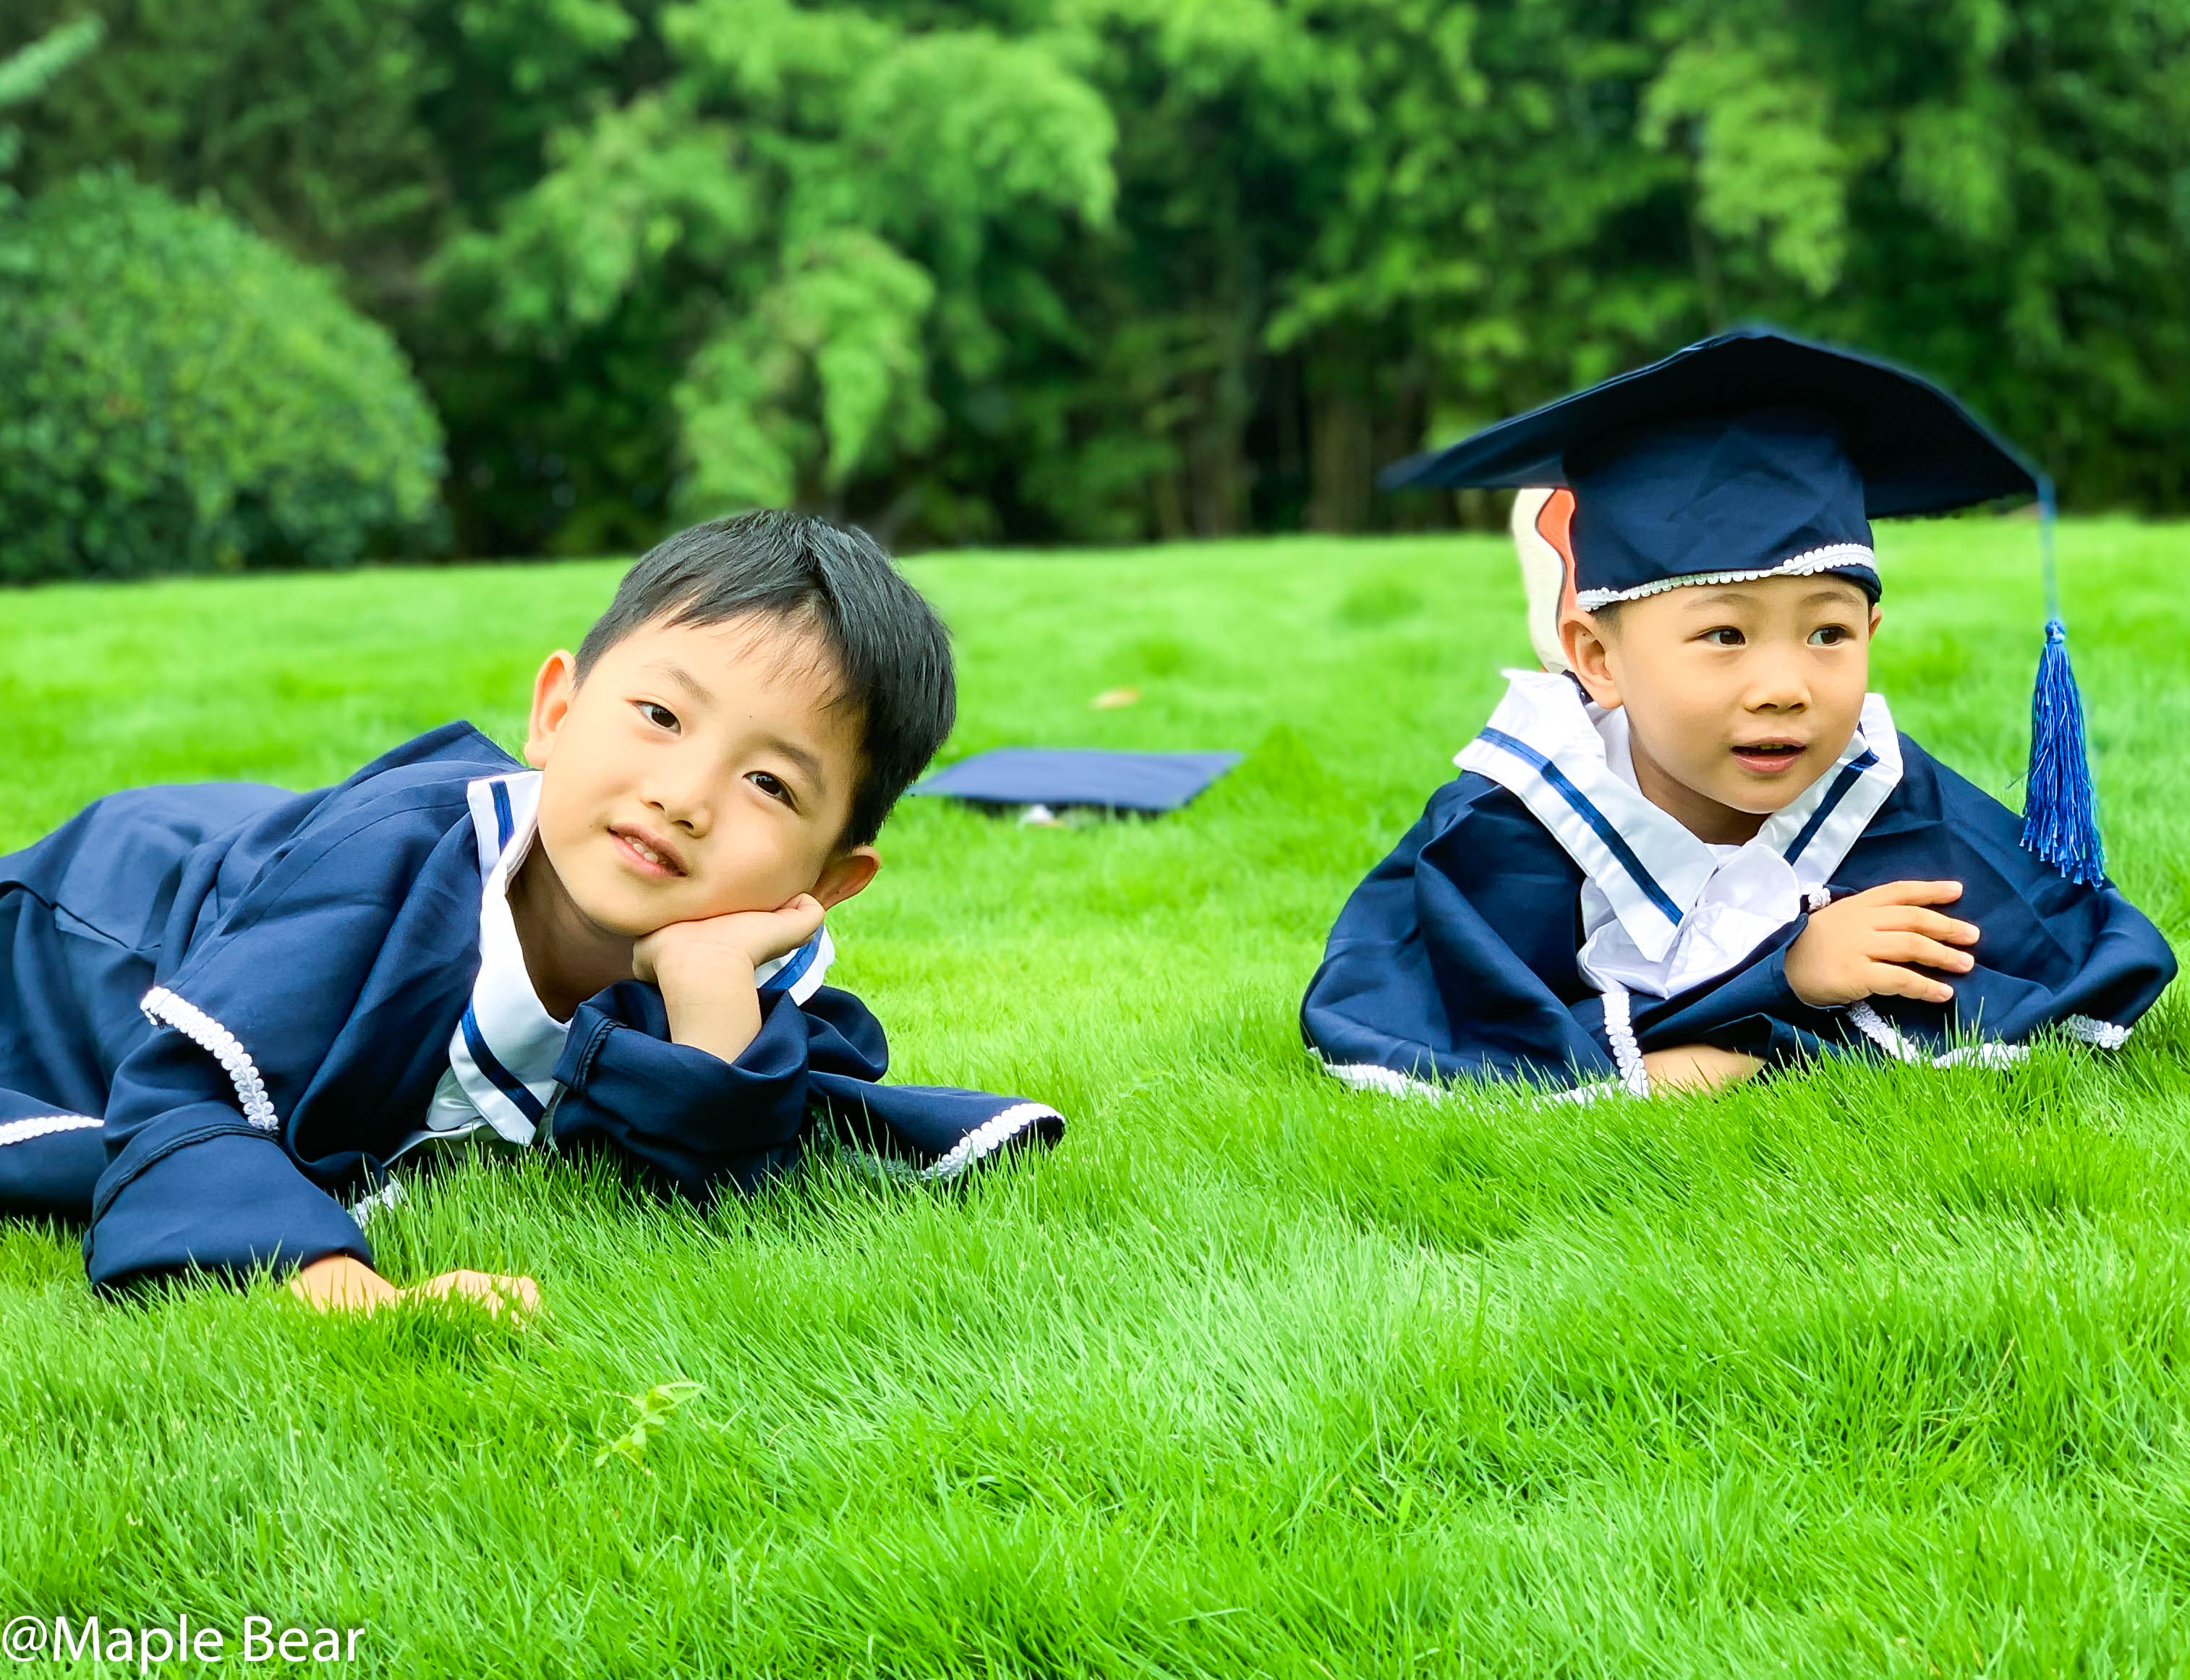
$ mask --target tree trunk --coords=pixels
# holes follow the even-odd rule
[[[1312,385],[1308,402],[1309,451],[1311,488],[1305,523],[1309,530],[1333,534],[1367,530],[1371,516],[1375,475],[1380,463],[1375,457],[1375,426],[1371,404],[1359,389],[1337,388],[1320,380]]]

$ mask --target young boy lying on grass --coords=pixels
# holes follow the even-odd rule
[[[292,1288],[316,1303],[374,1306],[395,1297],[344,1199],[376,1190],[391,1162],[462,1143],[609,1152],[646,1183],[695,1199],[755,1185],[796,1160],[812,1112],[911,1170],[946,1177],[1013,1143],[1053,1138],[1063,1122],[1048,1107],[973,1092],[880,1085],[887,1053],[881,1026],[854,996],[822,985],[832,954],[824,915],[873,880],[882,821],[951,729],[956,688],[945,629],[864,535],[774,512],[695,527],[642,558],[577,651],[550,654],[536,678],[524,768],[467,724],[449,724],[385,753],[337,787],[300,795],[242,783],[146,788],[112,794],[0,866],[0,1212],[82,1218],[88,1276],[105,1290],[184,1272],[292,1271]],[[421,1287],[530,1303],[531,1280],[460,1272]]]
[[[1418,823],[1344,907],[1302,1007],[1305,1036],[1336,1076],[1376,1089],[1489,1076],[1591,1090],[1716,1085],[1833,1050],[1913,1060],[2002,1059],[2041,1029],[2115,1047],[2176,972],[2165,941],[2080,853],[2057,869],[2018,843],[2029,826],[1898,732],[1882,697],[1867,692],[1869,645],[1881,622],[1869,515],[1940,511],[2033,489],[2029,469],[1942,393],[1897,369],[1754,329],[1715,340],[1493,429],[1404,472],[1419,483],[1563,486],[1539,521],[1571,571],[1558,627],[1569,673],[1512,673],[1509,692]]]

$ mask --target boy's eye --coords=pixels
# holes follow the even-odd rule
[[[678,721],[674,713],[658,703],[638,701],[634,705],[638,712],[650,723],[662,729],[674,730],[678,727]]]
[[[1716,627],[1704,633],[1703,639],[1714,645],[1730,648],[1744,645],[1745,639],[1741,630],[1731,626]]]
[[[796,800],[788,786],[779,779],[768,772],[752,772],[747,779],[765,794],[787,806],[796,809]]]
[[[1823,646],[1838,645],[1850,639],[1852,633],[1847,627],[1841,625],[1826,625],[1818,627],[1812,633],[1809,640],[1813,644]]]

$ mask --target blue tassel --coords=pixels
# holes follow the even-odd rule
[[[2103,852],[2096,816],[2096,792],[2087,758],[2082,707],[2066,646],[2067,633],[2060,614],[2053,549],[2054,500],[2051,483],[2041,476],[2039,480],[2042,545],[2049,616],[2034,690],[2023,845],[2074,883],[2096,886],[2105,882]]]

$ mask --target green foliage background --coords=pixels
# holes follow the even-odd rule
[[[88,173],[0,216],[0,389],[9,394],[0,420],[0,582],[286,565],[341,565],[367,549],[423,537],[433,524],[440,462],[439,425],[384,330],[350,310],[332,283],[212,210],[186,206],[123,176]]]
[[[18,185],[33,195],[113,162],[190,202],[207,196],[291,253],[339,271],[352,300],[400,336],[448,428],[456,544],[468,553],[595,552],[642,544],[673,521],[750,502],[792,502],[858,518],[897,543],[1101,540],[1483,520],[1487,505],[1375,497],[1377,464],[1738,320],[1760,315],[1901,358],[1944,379],[2052,468],[2069,503],[2159,512],[2190,498],[2190,0],[15,0],[0,17],[0,53],[96,10],[107,42],[22,110]]]

